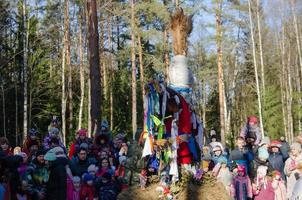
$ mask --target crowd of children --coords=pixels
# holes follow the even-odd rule
[[[271,141],[268,137],[261,138],[259,130],[253,126],[257,125],[257,118],[253,117],[248,120],[247,126],[236,139],[236,148],[229,153],[221,149],[221,144],[217,145],[216,135],[212,135],[212,140],[208,147],[203,148],[207,154],[210,148],[212,157],[208,166],[214,166],[211,168],[206,168],[203,170],[212,170],[212,174],[217,178],[217,181],[222,183],[230,194],[235,200],[245,200],[249,199],[260,200],[295,200],[302,199],[302,154],[301,141],[293,142],[290,146],[282,137],[278,140]],[[210,145],[216,142],[216,146]]]
[[[7,139],[3,137],[0,140],[0,200],[92,200],[96,199],[105,200],[112,200],[116,199],[119,192],[127,187],[124,180],[125,172],[121,165],[127,158],[127,154],[128,144],[124,134],[120,133],[113,138],[108,130],[108,126],[104,125],[103,130],[93,138],[88,138],[87,129],[80,129],[76,134],[75,139],[69,147],[68,152],[62,142],[59,129],[54,121],[49,128],[48,135],[44,138],[43,143],[40,143],[37,130],[31,129],[22,148],[17,146],[12,150]]]

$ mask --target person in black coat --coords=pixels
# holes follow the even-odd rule
[[[58,157],[58,152],[53,151],[53,149],[52,149],[47,152],[47,153],[44,158],[45,160],[49,162],[49,172],[50,170],[49,179],[47,185],[46,196],[46,200],[66,200],[67,198],[67,174],[66,167],[69,163],[69,160],[65,157]]]
[[[87,155],[87,149],[83,148],[81,148],[78,153],[77,156],[74,156],[71,161],[72,166],[75,170],[75,174],[73,174],[80,177],[86,172],[87,172],[88,167],[92,164],[96,164],[96,158],[95,160],[92,156],[90,159]]]
[[[272,141],[270,147],[270,155],[268,159],[270,164],[271,165],[273,170],[276,170],[280,172],[281,174],[282,179],[285,181],[284,167],[285,165],[284,160],[285,160],[281,152],[280,151],[281,143],[278,141]]]

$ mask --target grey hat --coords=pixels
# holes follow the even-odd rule
[[[49,130],[49,134],[52,135],[59,135],[59,131],[60,132],[58,128],[53,127]]]
[[[301,149],[301,144],[300,144],[296,142],[294,143],[290,146],[290,149],[294,149],[300,151],[301,153],[302,147]]]

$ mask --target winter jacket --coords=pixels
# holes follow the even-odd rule
[[[25,171],[24,179],[29,185],[29,186],[26,191],[27,193],[31,195],[33,200],[38,200],[38,193],[41,192],[46,193],[46,185],[48,181],[49,177],[49,173],[47,168],[45,164],[42,164],[38,163],[37,159],[34,159],[32,163],[30,164],[29,165],[26,172]]]
[[[235,200],[247,200],[248,198],[252,198],[253,194],[252,193],[252,187],[251,182],[248,176],[243,176],[245,177],[240,176],[236,176],[235,178],[234,176],[231,187],[231,192],[232,198],[233,196]]]
[[[101,183],[100,187],[99,188],[98,194],[99,200],[114,200],[116,199],[118,194],[120,190],[119,185],[117,183],[113,182],[109,182],[107,183]]]
[[[298,200],[302,199],[302,178],[299,178],[297,182],[295,184],[292,192],[292,196],[291,196],[290,200]]]
[[[245,139],[246,139],[249,131],[252,127],[251,127],[247,124],[243,126],[240,133],[240,136],[244,138]],[[262,139],[262,136],[261,131],[259,127],[255,127],[254,130],[255,128],[256,136],[255,145],[261,144],[260,143]]]
[[[280,153],[270,153],[270,155],[268,159],[269,162],[273,170],[276,170],[280,172],[281,174],[282,179],[285,180],[284,167],[285,163],[284,165],[283,155]]]
[[[5,191],[5,186],[1,184],[0,185],[0,200],[4,200],[6,189]]]
[[[80,191],[80,200],[93,200],[93,199],[95,195],[95,190],[94,186],[91,186],[85,183],[85,184],[82,185]]]
[[[238,147],[236,148],[235,149],[231,151],[230,156],[230,160],[235,161],[236,164],[239,165],[244,165],[246,170],[246,174],[248,174],[249,163],[247,159],[247,153],[248,153],[247,149],[240,150]]]
[[[273,170],[269,162],[267,161],[263,161],[258,158],[258,156],[256,156],[253,161],[249,164],[249,175],[252,180],[256,178],[257,174],[257,170],[260,165],[262,165],[268,167],[268,171],[267,172],[268,174],[272,172]]]
[[[74,175],[81,177],[86,171],[87,173],[87,169],[91,164],[95,164],[98,162],[93,158],[86,158],[86,160],[81,160],[77,157],[79,156],[74,156],[71,161],[72,166],[75,170],[75,174]]]
[[[218,160],[222,157],[224,157],[227,161],[226,155],[225,157],[222,153],[220,156],[213,155],[212,158],[212,162],[213,160],[214,165],[218,164]]]
[[[217,176],[217,181],[222,183],[224,186],[227,192],[230,194],[230,190],[232,181],[232,175],[228,168],[227,167],[225,168],[220,168],[219,172]]]
[[[299,173],[297,169],[293,169],[294,168],[296,167],[299,162],[302,162],[302,154],[301,154],[296,157],[291,156],[287,159],[285,163],[284,172],[287,177],[287,196],[290,200],[292,193],[292,192],[297,181],[296,178],[296,174],[298,174]],[[293,170],[291,170],[292,168]]]
[[[282,141],[281,143],[282,147],[281,145],[280,150],[283,156],[284,160],[288,159],[289,158],[289,154],[290,148],[289,143],[285,141]]]
[[[53,199],[60,200],[66,200],[67,196],[67,173],[66,169],[69,163],[70,162],[66,159],[68,158],[61,157],[52,162],[50,168],[49,180],[47,184],[47,188],[46,197],[47,200],[55,200]]]
[[[275,196],[274,200],[286,200],[286,188],[285,184],[283,180],[273,180],[272,185],[272,186],[274,190]]]
[[[265,185],[263,179],[260,179],[259,182],[259,190],[257,191],[256,187],[253,188],[254,200],[274,200],[275,196],[274,190],[272,186],[272,181],[268,180],[267,179]]]
[[[45,149],[47,150],[51,148],[50,144],[51,146],[51,138],[49,135],[45,137],[43,143],[44,150]],[[60,138],[59,140],[59,146],[63,148],[66,154],[66,149],[61,140]]]

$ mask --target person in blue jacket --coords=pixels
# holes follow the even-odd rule
[[[236,147],[235,149],[231,151],[230,156],[230,160],[235,162],[238,165],[242,165],[244,166],[246,171],[245,173],[248,174],[249,162],[247,157],[248,151],[246,147],[245,146],[245,139],[243,137],[239,136],[236,140]]]
[[[282,179],[285,181],[284,167],[285,165],[285,159],[283,155],[280,150],[281,146],[281,142],[277,141],[272,141],[270,145],[270,154],[268,159],[271,166],[273,170],[276,170],[280,172],[281,174]]]

